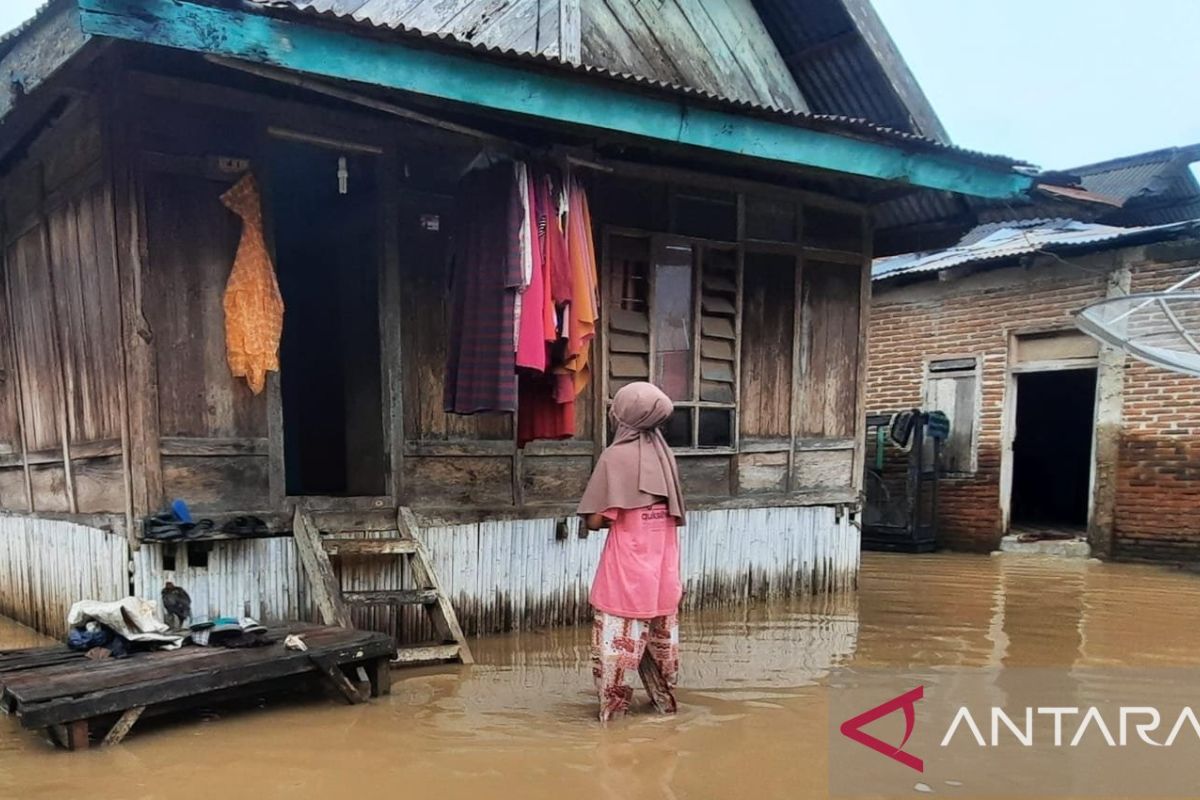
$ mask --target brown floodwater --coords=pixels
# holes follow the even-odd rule
[[[392,696],[353,708],[329,699],[267,699],[234,709],[204,710],[140,724],[121,747],[71,754],[56,750],[10,718],[0,718],[0,797],[38,800],[79,795],[91,799],[372,798],[376,797],[485,798],[806,798],[826,795],[826,706],[830,669],[842,666],[917,669],[930,666],[1200,666],[1200,642],[1190,633],[1200,629],[1200,576],[1165,568],[1018,557],[866,555],[857,596],[817,598],[692,614],[683,620],[680,714],[664,718],[650,712],[640,689],[635,715],[605,728],[595,721],[588,663],[588,630],[576,629],[483,638],[473,644],[478,666],[395,671]],[[0,618],[0,649],[38,645],[39,635]]]

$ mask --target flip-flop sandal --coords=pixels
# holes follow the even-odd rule
[[[157,517],[148,519],[144,522],[143,531],[143,538],[150,540],[169,541],[185,538],[186,530],[177,522],[167,521]]]
[[[222,531],[241,536],[248,536],[264,534],[268,532],[267,526],[263,520],[254,516],[239,516],[230,521],[226,522],[222,527]]]
[[[184,532],[184,538],[190,539],[200,537],[214,529],[214,522],[210,519],[202,519],[193,524],[186,524],[181,526]]]

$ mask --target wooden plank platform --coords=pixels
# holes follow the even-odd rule
[[[278,641],[266,647],[236,649],[187,645],[180,650],[140,652],[125,659],[90,660],[64,646],[0,652],[0,706],[17,716],[24,728],[47,729],[59,743],[73,750],[87,746],[90,726],[100,717],[122,715],[105,738],[106,745],[121,741],[146,708],[246,686],[260,685],[306,673],[318,674],[350,702],[366,701],[354,682],[361,666],[370,682],[372,697],[387,693],[390,685],[389,662],[398,655],[394,641],[382,633],[308,624],[273,627],[268,634]],[[302,636],[308,651],[287,650],[283,638],[292,633]]]

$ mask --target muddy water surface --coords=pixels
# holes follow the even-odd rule
[[[392,697],[351,708],[327,699],[260,701],[237,710],[199,711],[167,721],[143,723],[120,748],[71,754],[55,750],[8,718],[0,718],[0,797],[27,800],[79,796],[92,800],[278,798],[556,798],[806,798],[826,795],[826,682],[834,666],[917,668],[931,666],[1200,666],[1200,577],[1163,568],[1006,557],[1002,556],[865,556],[858,596],[815,599],[692,615],[684,621],[681,714],[663,719],[642,706],[633,717],[604,729],[594,721],[585,630],[526,633],[475,641],[478,666],[396,672]],[[40,644],[37,634],[0,619],[0,649]]]

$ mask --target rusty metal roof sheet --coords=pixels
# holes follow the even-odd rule
[[[1164,225],[1124,228],[1066,219],[1034,219],[987,224],[967,234],[958,245],[940,250],[908,254],[878,259],[873,263],[872,276],[874,280],[890,279],[906,275],[934,272],[975,263],[998,261],[1031,254],[1081,248],[1093,248],[1099,245],[1127,245],[1139,241],[1191,231],[1200,231],[1200,219]]]

